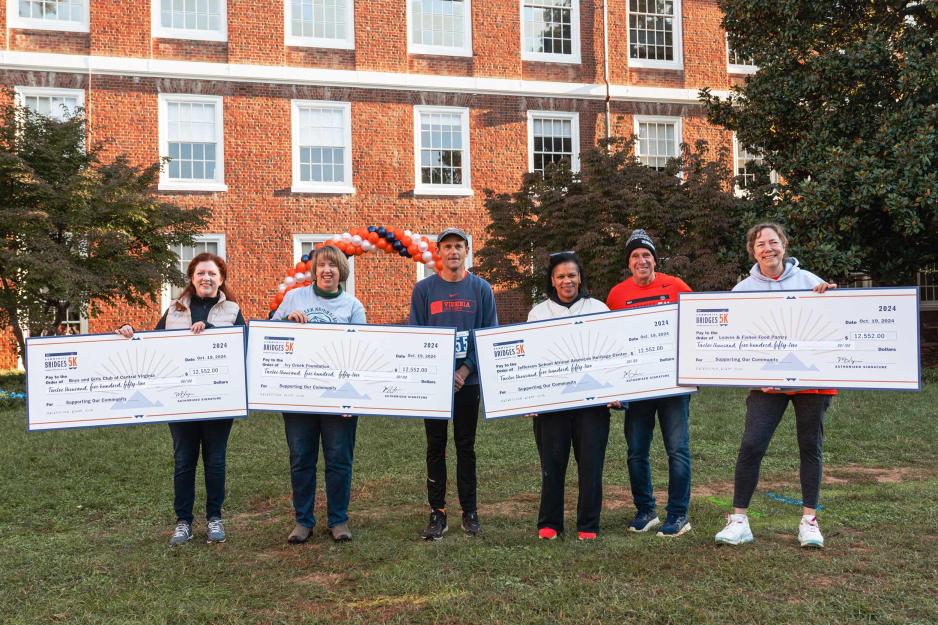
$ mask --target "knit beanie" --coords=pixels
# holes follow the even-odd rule
[[[634,250],[638,248],[644,248],[649,250],[652,254],[656,263],[658,259],[654,243],[651,237],[642,229],[635,229],[631,234],[626,245],[626,258],[629,258]]]

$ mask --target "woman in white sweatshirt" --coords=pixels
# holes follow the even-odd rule
[[[736,464],[734,484],[734,513],[728,516],[726,526],[715,537],[716,543],[734,545],[753,541],[753,537],[748,521],[747,510],[757,485],[761,463],[774,433],[790,402],[794,407],[798,442],[800,453],[800,478],[802,494],[803,514],[799,527],[799,541],[802,547],[823,548],[824,540],[815,516],[822,472],[822,454],[825,414],[837,392],[833,389],[788,390],[777,388],[752,389],[748,397],[745,428]],[[756,262],[748,277],[734,287],[732,291],[763,291],[812,290],[821,293],[836,286],[799,267],[798,260],[787,256],[788,239],[782,227],[774,223],[760,223],[747,232],[747,250]]]
[[[534,415],[533,424],[542,472],[542,487],[538,520],[539,539],[551,540],[564,530],[564,484],[571,446],[578,466],[579,490],[577,513],[578,539],[583,540],[595,539],[600,529],[599,521],[602,504],[602,475],[609,430],[610,413],[604,405]],[[547,300],[535,306],[528,314],[528,322],[609,311],[605,303],[589,296],[580,260],[573,251],[550,255],[546,276]]]

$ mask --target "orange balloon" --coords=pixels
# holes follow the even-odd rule
[[[420,255],[419,249],[417,245],[413,243],[411,243],[407,248],[412,257],[417,257],[419,253]]]
[[[376,232],[370,232],[367,236],[367,240],[373,244],[376,244],[380,238]]]
[[[438,271],[442,271],[443,267],[443,264],[441,260],[437,260],[435,264],[436,270]]]
[[[297,272],[301,272],[305,271],[305,263],[301,261],[296,263],[294,267],[294,271]]]
[[[404,246],[409,248],[412,242],[412,238],[406,235],[405,235],[400,238],[400,239],[402,243]]]
[[[279,306],[279,304],[276,298],[269,302],[269,310],[273,311],[277,309]]]
[[[382,238],[379,238],[379,239],[376,244],[376,245],[379,249],[386,250],[388,246],[388,244],[386,240]]]

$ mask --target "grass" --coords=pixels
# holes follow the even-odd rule
[[[166,545],[173,521],[170,436],[164,425],[27,433],[22,402],[0,404],[0,624],[338,623],[479,624],[639,622],[662,623],[938,623],[938,385],[929,383],[921,393],[846,392],[836,399],[828,417],[821,521],[829,546],[822,551],[799,550],[795,537],[800,508],[766,498],[766,491],[799,498],[793,418],[787,414],[763,465],[763,481],[753,502],[755,543],[741,548],[716,547],[712,542],[732,495],[732,473],[742,425],[744,391],[706,389],[691,401],[694,494],[690,514],[695,530],[675,541],[625,532],[633,511],[629,498],[621,415],[615,412],[607,457],[603,535],[594,543],[535,540],[539,474],[531,426],[524,418],[480,424],[478,446],[482,538],[470,539],[453,527],[442,542],[429,544],[416,538],[426,521],[422,425],[415,420],[360,419],[351,511],[354,542],[336,546],[318,529],[311,544],[290,547],[284,540],[293,525],[286,444],[280,415],[263,412],[235,425],[230,443],[226,512],[229,541],[223,545],[206,546],[201,522],[193,543],[174,550]],[[656,489],[666,490],[666,464],[658,438],[652,452]],[[574,466],[568,474],[567,524],[572,526],[576,493]],[[22,379],[0,376],[0,387],[10,390]],[[452,515],[458,518],[451,468]],[[324,501],[318,501],[317,517],[325,519]]]

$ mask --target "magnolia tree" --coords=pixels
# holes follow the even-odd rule
[[[767,164],[782,176],[774,213],[789,226],[794,251],[818,274],[834,279],[859,270],[883,284],[914,283],[916,271],[938,262],[938,42],[938,3],[907,0],[839,0],[831,3],[812,0],[719,0],[730,45],[740,56],[750,58],[759,69],[726,99],[702,92],[710,120],[736,132],[742,145],[762,152]]]
[[[131,165],[125,156],[104,160],[99,147],[87,145],[85,121],[81,111],[58,119],[38,114],[12,103],[0,109],[0,229],[0,323],[12,328],[20,353],[24,353],[24,335],[58,334],[68,311],[87,314],[94,306],[117,303],[142,304],[158,293],[166,281],[181,282],[174,245],[191,243],[193,235],[206,226],[206,209],[183,209],[159,200],[152,194],[160,171],[159,163],[143,168]]]

